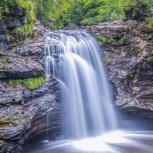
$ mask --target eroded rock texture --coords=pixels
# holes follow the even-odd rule
[[[15,54],[9,53],[11,54],[1,54],[0,57],[0,79],[23,79],[33,77],[41,76],[43,73],[43,68],[41,64],[33,60],[29,57],[24,57],[14,53]]]
[[[21,145],[28,141],[33,139],[43,134],[50,133],[50,137],[52,138],[60,132],[60,123],[59,119],[60,114],[59,91],[58,82],[54,78],[50,77],[45,80],[45,84],[38,88],[33,90],[26,89],[24,85],[15,84],[11,85],[8,80],[19,79],[25,79],[37,77],[45,77],[44,66],[43,62],[44,46],[44,41],[43,37],[45,31],[42,25],[37,21],[35,25],[34,31],[37,32],[39,37],[35,40],[27,40],[21,43],[21,42],[17,44],[16,48],[13,48],[4,43],[1,43],[0,54],[0,153],[7,153],[11,152],[16,153],[22,149]]]
[[[117,105],[123,108],[131,107],[135,107],[153,110],[153,31],[147,27],[145,23],[139,23],[136,21],[127,20],[129,21],[122,21],[108,22],[100,24],[96,26],[93,26],[86,28],[91,32],[97,37],[100,42],[102,46],[104,59],[104,63],[107,65],[108,73],[109,78],[115,86],[117,90],[117,97],[116,101]]]

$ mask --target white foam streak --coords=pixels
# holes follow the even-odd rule
[[[90,137],[78,140],[67,140],[57,141],[49,143],[45,142],[48,143],[45,145],[43,150],[41,150],[40,153],[45,152],[50,153],[51,152],[58,152],[58,150],[61,151],[63,150],[63,152],[72,153],[72,152],[77,153],[75,152],[82,153],[88,152],[91,153],[98,153],[96,152],[103,153],[125,153],[129,152],[134,153],[152,153],[152,146],[153,136],[153,132],[143,131],[124,131],[116,130],[118,131],[109,132],[100,136],[96,137]]]

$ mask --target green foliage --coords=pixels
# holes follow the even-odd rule
[[[99,44],[101,45],[103,42],[107,41],[107,38],[104,36],[96,36],[96,40],[97,39]]]
[[[9,39],[8,40],[16,41],[19,40],[19,41],[31,36],[33,27],[34,25],[35,18],[36,18],[34,10],[34,1],[32,0],[3,0],[2,4],[1,2],[0,5],[1,15],[0,15],[2,20],[4,20],[5,28],[5,34],[3,35],[9,35]]]
[[[129,79],[133,79],[135,75],[134,73],[128,73],[127,76]]]
[[[24,38],[32,36],[32,31],[34,24],[36,18],[41,21],[46,25],[53,29],[60,29],[64,28],[73,29],[77,28],[77,26],[86,25],[92,25],[96,24],[100,22],[111,21],[125,18],[125,14],[127,19],[131,19],[146,20],[149,28],[153,28],[153,0],[8,0],[4,0],[0,5],[0,18],[6,21],[16,19],[20,19],[21,24],[16,27],[12,30],[12,36],[22,37],[24,34]]]
[[[124,11],[123,6],[124,0],[117,0],[119,1],[113,0],[87,0],[89,1],[83,0],[45,0],[47,1],[42,0],[38,0],[36,3],[36,9],[35,9],[37,17],[40,20],[45,24],[55,29],[59,29],[65,27],[70,28],[68,27],[75,28],[76,26],[85,25],[91,25],[96,24],[99,22],[117,20],[115,19],[120,19],[124,17]]]
[[[103,58],[105,59],[103,60],[105,65],[108,65],[109,63],[108,59],[107,58]]]
[[[119,44],[122,45],[124,44],[126,40],[126,36],[122,36],[118,41]]]
[[[147,24],[148,28],[149,28],[153,29],[153,17],[149,17],[151,18],[147,18],[146,22],[147,20]]]
[[[33,26],[35,26],[31,23],[27,23],[29,24],[25,24],[20,26],[15,29],[14,29],[13,33],[17,35],[15,36],[21,37],[21,36],[26,38],[28,36],[32,35],[33,30]]]
[[[99,44],[101,45],[102,43],[106,42],[110,42],[114,41],[114,37],[112,36],[107,37],[105,36],[96,36],[97,39]]]
[[[24,16],[22,17],[27,16],[28,18],[30,12],[34,10],[34,5],[33,0],[9,0],[9,1],[7,0],[3,0],[3,3],[0,3],[1,13],[3,17],[3,15],[5,16],[9,16],[13,15],[17,17]]]
[[[99,22],[110,21],[111,21],[123,18],[124,14],[123,7],[123,0],[117,0],[119,1],[113,0],[97,0],[99,1],[90,0],[90,2],[88,4],[86,8],[88,10],[84,20],[83,19],[82,23],[88,24],[88,23],[84,21],[90,21],[90,23],[95,24]]]
[[[151,56],[147,58],[147,62],[153,62],[153,56]]]
[[[44,0],[46,1],[42,0],[38,0],[37,2],[36,0],[36,5],[35,10],[37,18],[42,21],[45,25],[49,26],[55,29],[59,29],[63,27],[64,27],[64,20],[66,17],[69,11],[70,5],[72,4],[71,0]]]
[[[18,84],[24,85],[26,88],[31,90],[34,89],[38,88],[45,83],[45,81],[43,77],[39,77],[35,78],[31,78],[25,79],[13,80],[9,80],[9,84],[11,85]]]
[[[106,36],[108,37],[104,36],[96,36],[96,40],[97,39],[99,44],[101,45],[105,42],[109,43],[113,42],[117,42],[119,45],[123,45],[126,41],[126,36],[124,36],[124,35],[119,38],[118,37],[114,35],[115,36]]]
[[[128,19],[132,19],[141,20],[139,21],[145,20],[153,16],[153,0],[128,0],[126,3],[125,7],[126,17]]]

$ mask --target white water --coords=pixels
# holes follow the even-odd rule
[[[95,39],[90,35],[84,31],[58,31],[47,34],[46,38],[45,61],[46,72],[51,75],[58,79],[61,85],[61,98],[64,109],[63,116],[63,134],[69,137],[74,138],[84,138],[86,137],[100,135],[112,130],[116,129],[116,120],[114,111],[112,105],[112,101],[108,85],[106,74],[101,59],[101,51]]]

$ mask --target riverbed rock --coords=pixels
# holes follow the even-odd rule
[[[102,47],[102,52],[105,63],[107,67],[109,80],[114,84],[117,91],[116,100],[116,104],[123,109],[135,107],[143,109],[153,110],[153,51],[153,30],[148,28],[145,22],[138,22],[136,21],[129,20],[125,21],[118,21],[102,23],[98,25],[94,26],[86,27],[92,34],[96,36],[100,43]]]

